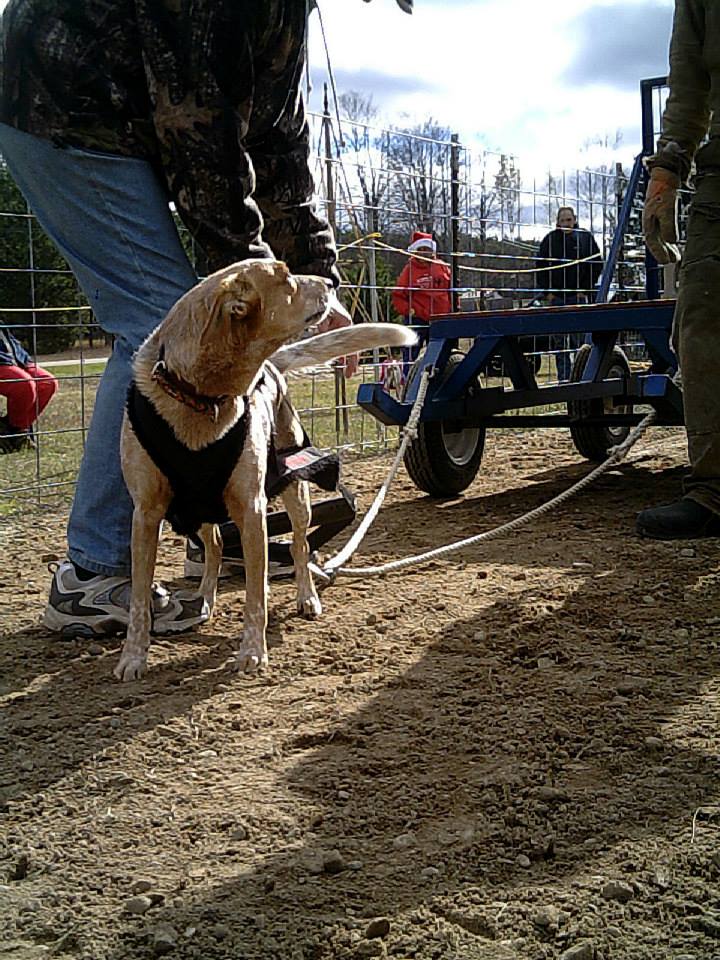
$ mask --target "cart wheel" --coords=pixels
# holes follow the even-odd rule
[[[433,496],[440,497],[454,496],[467,488],[476,476],[483,454],[485,438],[485,427],[469,427],[457,430],[451,422],[429,421],[418,423],[418,437],[409,444],[404,457],[405,466],[410,477],[418,488]],[[463,353],[452,353],[449,358],[440,382],[446,382],[464,358]],[[417,366],[410,373],[406,390],[417,375]],[[478,385],[469,389],[481,389]]]
[[[568,414],[578,420],[569,427],[575,447],[582,456],[592,461],[603,462],[607,457],[610,449],[625,440],[630,431],[630,426],[604,426],[596,424],[583,424],[581,419],[616,413],[632,413],[632,405],[617,406],[611,397],[586,400],[568,401]],[[613,350],[611,363],[607,375],[609,379],[630,376],[629,363],[623,350],[616,346]],[[570,378],[571,383],[581,381],[592,347],[588,344],[584,344],[577,350]]]

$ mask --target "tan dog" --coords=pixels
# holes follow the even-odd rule
[[[150,401],[153,415],[190,451],[199,451],[236,434],[244,424],[244,438],[239,456],[222,491],[222,500],[242,539],[246,574],[246,596],[243,636],[237,652],[237,669],[250,672],[267,665],[267,556],[265,479],[269,444],[273,435],[278,449],[302,443],[302,429],[287,396],[287,386],[281,373],[382,345],[406,345],[415,341],[414,333],[394,324],[360,325],[326,333],[279,350],[279,346],[322,320],[329,306],[330,284],[322,278],[291,275],[284,263],[250,259],[216,272],[183,296],[138,351],[134,363],[136,394],[143,403]],[[132,589],[127,636],[114,674],[123,681],[141,677],[146,666],[151,627],[151,590],[161,521],[173,501],[173,486],[138,439],[145,427],[132,426],[126,411],[121,440],[122,471],[134,503],[132,534]],[[321,614],[321,606],[308,566],[307,528],[311,517],[308,483],[294,480],[281,494],[292,524],[298,611],[310,619]],[[215,604],[222,549],[216,525],[204,522],[198,531],[205,549],[205,567],[199,590],[210,616]]]

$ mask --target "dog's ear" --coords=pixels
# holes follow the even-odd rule
[[[201,333],[201,337],[224,322],[243,320],[257,304],[258,296],[256,288],[242,273],[238,272],[224,277],[210,293],[205,302],[207,317]]]
[[[258,300],[257,288],[240,272],[225,277],[220,283],[210,313],[218,317],[219,313],[225,318],[236,320],[241,320],[249,313]]]

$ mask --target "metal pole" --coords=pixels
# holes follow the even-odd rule
[[[369,241],[369,253],[368,260],[370,291],[370,301],[371,319],[373,323],[379,322],[377,276],[375,239],[373,236]],[[377,208],[372,208],[366,211],[366,229],[373,234],[377,219]],[[381,362],[379,348],[375,347],[373,351],[373,362],[375,366],[374,379],[379,382],[381,375]],[[376,437],[381,437],[381,423],[376,420]]]
[[[331,142],[331,119],[329,110],[328,89],[327,83],[324,83],[323,121],[325,157],[327,213],[328,221],[335,236],[337,236],[336,223],[336,207],[334,193],[334,187]]]
[[[615,224],[615,232],[622,231],[620,241],[618,247],[618,263],[617,282],[619,291],[624,290],[626,270],[625,265],[626,254],[625,247],[625,233],[626,227],[621,224],[621,218],[624,193],[627,186],[627,181],[623,169],[622,162],[617,161],[615,169],[615,195],[616,201]],[[608,251],[604,250],[604,255],[607,263]]]
[[[326,185],[327,219],[335,237],[337,238],[336,205],[334,187],[331,129],[331,117],[329,109],[328,86],[325,82],[324,87],[323,118],[322,123],[324,138],[324,154]],[[342,418],[343,434],[343,439],[347,440],[349,429],[349,416],[347,407],[346,386],[343,369],[335,367],[334,372],[336,443],[340,444],[340,423]]]
[[[653,109],[653,94],[654,90],[667,84],[667,77],[657,77],[650,79],[642,80],[640,84],[641,95],[642,131],[642,156],[648,156],[654,152],[655,144],[655,135]],[[646,296],[650,299],[657,299],[659,295],[660,284],[659,267],[655,259],[646,246],[645,253],[646,279]],[[643,169],[643,197],[647,189],[648,177],[647,170]]]
[[[596,303],[602,303],[606,302],[609,290],[623,237],[628,225],[633,200],[641,178],[643,166],[642,161],[642,155],[637,155],[629,181],[626,187],[618,222],[609,253],[604,266],[601,281],[596,296]]]
[[[451,254],[451,274],[452,292],[451,296],[452,310],[456,313],[459,309],[459,263],[458,259],[459,247],[459,223],[460,213],[459,190],[460,160],[460,149],[459,138],[458,134],[451,134]]]

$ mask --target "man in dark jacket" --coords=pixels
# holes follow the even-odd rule
[[[718,303],[720,299],[720,59],[720,5],[710,0],[676,0],[670,52],[669,92],[656,154],[648,159],[650,178],[643,213],[643,228],[647,245],[659,263],[677,262],[677,193],[696,162],[695,192],[690,209],[673,329],[673,344],[680,366],[690,469],[681,498],[672,503],[643,510],[636,519],[639,534],[658,539],[686,539],[720,536],[720,336],[718,332]]]
[[[309,163],[309,136],[300,89],[304,65],[308,7],[306,0],[63,0],[10,0],[4,11],[0,36],[0,151],[37,218],[71,266],[102,328],[114,336],[114,348],[98,389],[68,528],[68,560],[56,570],[44,622],[54,630],[87,635],[118,631],[127,621],[132,505],[120,471],[119,435],[133,352],[197,278],[183,250],[167,202],[172,201],[212,271],[240,258],[277,256],[298,273],[319,274],[339,284],[333,235],[314,203],[314,186]],[[178,632],[206,619],[201,601],[157,593],[154,603],[154,630],[160,633]],[[330,322],[340,324],[350,320],[338,303]],[[396,0],[409,13],[412,0]]]
[[[537,257],[536,287],[548,296],[552,305],[572,305],[587,303],[591,298],[602,271],[602,263],[599,249],[591,233],[578,227],[574,208],[565,206],[559,208],[556,219],[556,228],[547,234],[541,242]],[[551,345],[555,351],[558,380],[564,381],[569,379],[574,357],[573,352],[583,341],[582,334],[553,335]]]

